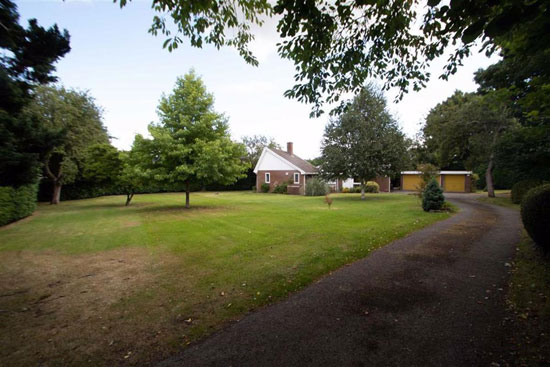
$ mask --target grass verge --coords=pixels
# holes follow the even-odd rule
[[[550,260],[548,256],[544,256],[525,233],[522,240],[518,246],[508,292],[508,303],[515,316],[514,347],[517,354],[517,366],[548,366],[550,362]]]

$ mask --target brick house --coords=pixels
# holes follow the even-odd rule
[[[256,166],[254,172],[256,175],[256,185],[257,191],[261,191],[261,185],[265,183],[269,184],[271,192],[279,184],[286,182],[288,184],[287,191],[290,194],[305,195],[305,188],[309,179],[319,174],[318,168],[297,156],[293,152],[293,142],[288,142],[286,151],[272,148],[264,148]]]
[[[319,174],[319,169],[308,162],[293,154],[293,142],[287,142],[287,151],[271,148],[264,148],[256,166],[253,171],[256,175],[256,190],[260,193],[262,184],[267,183],[270,187],[269,191],[272,191],[277,185],[285,182],[288,184],[287,189],[288,194],[304,195],[308,180]],[[353,179],[343,180],[339,179],[329,184],[332,190],[339,192],[346,187],[351,188],[358,184]],[[372,181],[375,181],[380,185],[380,191],[385,192],[390,192],[390,182],[389,177],[378,177]]]

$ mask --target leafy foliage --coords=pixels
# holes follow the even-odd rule
[[[457,91],[454,95],[431,110],[427,118],[423,131],[425,143],[430,151],[435,152],[438,162],[441,167],[456,169],[464,169],[478,171],[481,166],[486,167],[486,179],[489,195],[494,197],[493,188],[493,170],[495,166],[495,153],[497,144],[503,133],[518,126],[516,120],[510,116],[509,110],[501,100],[492,95],[482,96],[471,94],[467,94]]]
[[[260,185],[261,192],[265,193],[269,192],[270,188],[270,185],[268,183],[264,183]]]
[[[379,193],[379,184],[373,181],[367,181],[365,185],[365,192],[368,193]]]
[[[268,137],[260,135],[254,135],[252,136],[243,136],[241,140],[246,148],[246,159],[252,169],[255,167],[260,157],[262,152],[265,147],[279,149],[281,149],[280,145],[276,143],[272,137]]]
[[[273,190],[273,193],[284,194],[288,193],[287,192],[288,183],[284,182],[283,183],[277,184]]]
[[[550,184],[545,184],[531,189],[524,198],[521,203],[521,215],[524,226],[527,232],[532,239],[547,252],[550,251]]]
[[[324,176],[330,179],[354,177],[361,181],[363,188],[366,181],[378,176],[391,176],[399,173],[406,161],[407,151],[406,141],[396,122],[387,111],[386,101],[382,93],[372,85],[367,85],[355,99],[347,111],[336,119],[332,119],[326,126],[322,144],[322,159],[321,170]]]
[[[149,33],[154,35],[163,34],[166,38],[162,46],[170,51],[177,49],[179,44],[183,42],[183,37],[189,38],[191,45],[200,48],[205,44],[212,44],[218,49],[223,46],[231,46],[236,48],[241,56],[250,64],[257,65],[257,60],[248,48],[249,43],[254,40],[254,35],[250,32],[252,26],[263,24],[262,15],[271,15],[271,6],[266,0],[236,1],[208,1],[204,0],[175,2],[164,0],[153,0],[152,7],[161,16],[155,15]],[[118,0],[121,8],[127,5],[127,0]],[[173,24],[166,21],[167,16],[171,18]]]
[[[524,196],[533,188],[541,185],[544,183],[540,180],[534,179],[529,179],[520,181],[513,185],[511,192],[511,201],[515,204],[520,204]]]
[[[544,126],[522,127],[511,130],[504,134],[499,140],[495,148],[495,158],[496,166],[505,171],[508,176],[510,181],[515,182],[527,178],[532,178],[542,180],[550,180],[550,125],[542,125]]]
[[[305,191],[306,196],[322,196],[327,195],[330,191],[328,184],[323,180],[321,178],[315,177],[307,181]]]
[[[21,114],[22,109],[32,101],[32,90],[34,86],[55,81],[57,79],[52,75],[55,70],[54,63],[70,51],[68,31],[60,32],[56,25],[46,29],[38,25],[36,19],[30,19],[27,29],[19,25],[19,16],[16,5],[8,0],[3,0],[0,4],[0,115],[0,185],[18,186],[35,183],[40,169],[40,156],[50,149],[59,135],[55,132],[49,131],[37,120]]]
[[[89,148],[96,144],[108,144],[109,138],[101,119],[102,110],[95,103],[94,99],[88,93],[47,86],[38,86],[35,91],[34,99],[22,112],[30,118],[41,122],[48,130],[60,132],[61,136],[51,150],[45,153],[43,157],[44,170],[47,178],[53,182],[55,188],[51,203],[55,204],[59,202],[61,185],[74,182],[82,173],[82,169]]]
[[[496,1],[474,0],[445,2],[431,0],[421,8],[417,2],[396,0],[380,1],[331,1],[303,2],[292,0],[277,0],[272,11],[279,19],[277,29],[282,40],[278,47],[279,55],[294,62],[296,68],[295,85],[284,95],[314,105],[312,115],[320,115],[324,102],[338,103],[343,93],[358,93],[368,78],[377,78],[385,81],[384,88],[397,87],[401,92],[400,96],[411,89],[418,90],[424,87],[431,76],[427,71],[432,62],[451,48],[451,54],[439,77],[445,79],[454,74],[479,40],[483,41],[482,50],[489,55],[516,39],[523,41],[516,49],[534,52],[546,49],[549,24],[549,6],[546,0],[517,1],[513,0]],[[153,0],[153,7],[160,16],[155,16],[150,31],[154,35],[161,33],[168,37],[164,44],[171,52],[187,36],[194,47],[202,47],[205,42],[219,48],[224,45],[234,45],[247,62],[256,65],[257,61],[246,46],[253,40],[251,27],[262,23],[260,17],[272,15],[271,7],[266,0],[243,1],[229,1],[225,0],[190,2],[183,1]],[[172,18],[176,31],[173,35],[165,21],[167,14]],[[124,6],[127,0],[120,0],[120,5]],[[226,33],[235,35],[226,39]]]
[[[16,188],[7,186],[0,187],[0,226],[1,226],[28,216],[32,214],[36,208],[37,184],[30,184],[28,185],[22,185]]]
[[[99,184],[108,184],[116,182],[122,170],[123,164],[120,153],[112,144],[103,143],[93,145],[88,148],[83,159],[82,170],[82,175],[83,179]]]
[[[137,158],[138,168],[144,176],[159,182],[171,184],[183,182],[186,186],[186,207],[189,207],[189,196],[191,184],[205,185],[211,183],[231,184],[239,178],[244,177],[243,172],[250,166],[242,160],[246,153],[244,146],[231,141],[226,117],[213,111],[213,95],[207,92],[202,80],[193,71],[178,79],[172,94],[162,96],[158,108],[159,124],[149,124],[150,139],[137,134],[134,142],[133,151]]]
[[[432,179],[427,185],[423,192],[422,199],[422,207],[424,211],[437,210],[441,210],[445,200],[442,190],[436,180]]]

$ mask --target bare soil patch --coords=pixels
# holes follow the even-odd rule
[[[119,303],[155,284],[155,268],[163,266],[164,262],[158,255],[153,255],[143,248],[124,248],[94,254],[78,255],[64,255],[53,252],[36,252],[24,251],[3,253],[0,265],[0,329],[4,330],[0,335],[0,364],[13,366],[44,365],[64,365],[103,364],[106,360],[113,364],[129,359],[132,355],[129,345],[136,345],[142,331],[134,326],[135,322]]]

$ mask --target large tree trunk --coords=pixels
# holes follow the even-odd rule
[[[189,208],[190,206],[190,186],[188,180],[186,183],[186,201],[185,208]]]
[[[491,153],[488,166],[486,172],[485,176],[486,178],[486,183],[487,187],[488,197],[495,197],[493,180],[494,156],[494,155],[495,154]]]
[[[53,191],[52,198],[50,202],[50,204],[56,205],[57,204],[60,202],[60,196],[62,185],[62,184],[57,181],[54,181],[53,186]]]
[[[365,181],[363,180],[361,180],[361,200],[365,200],[366,199],[365,194]]]

